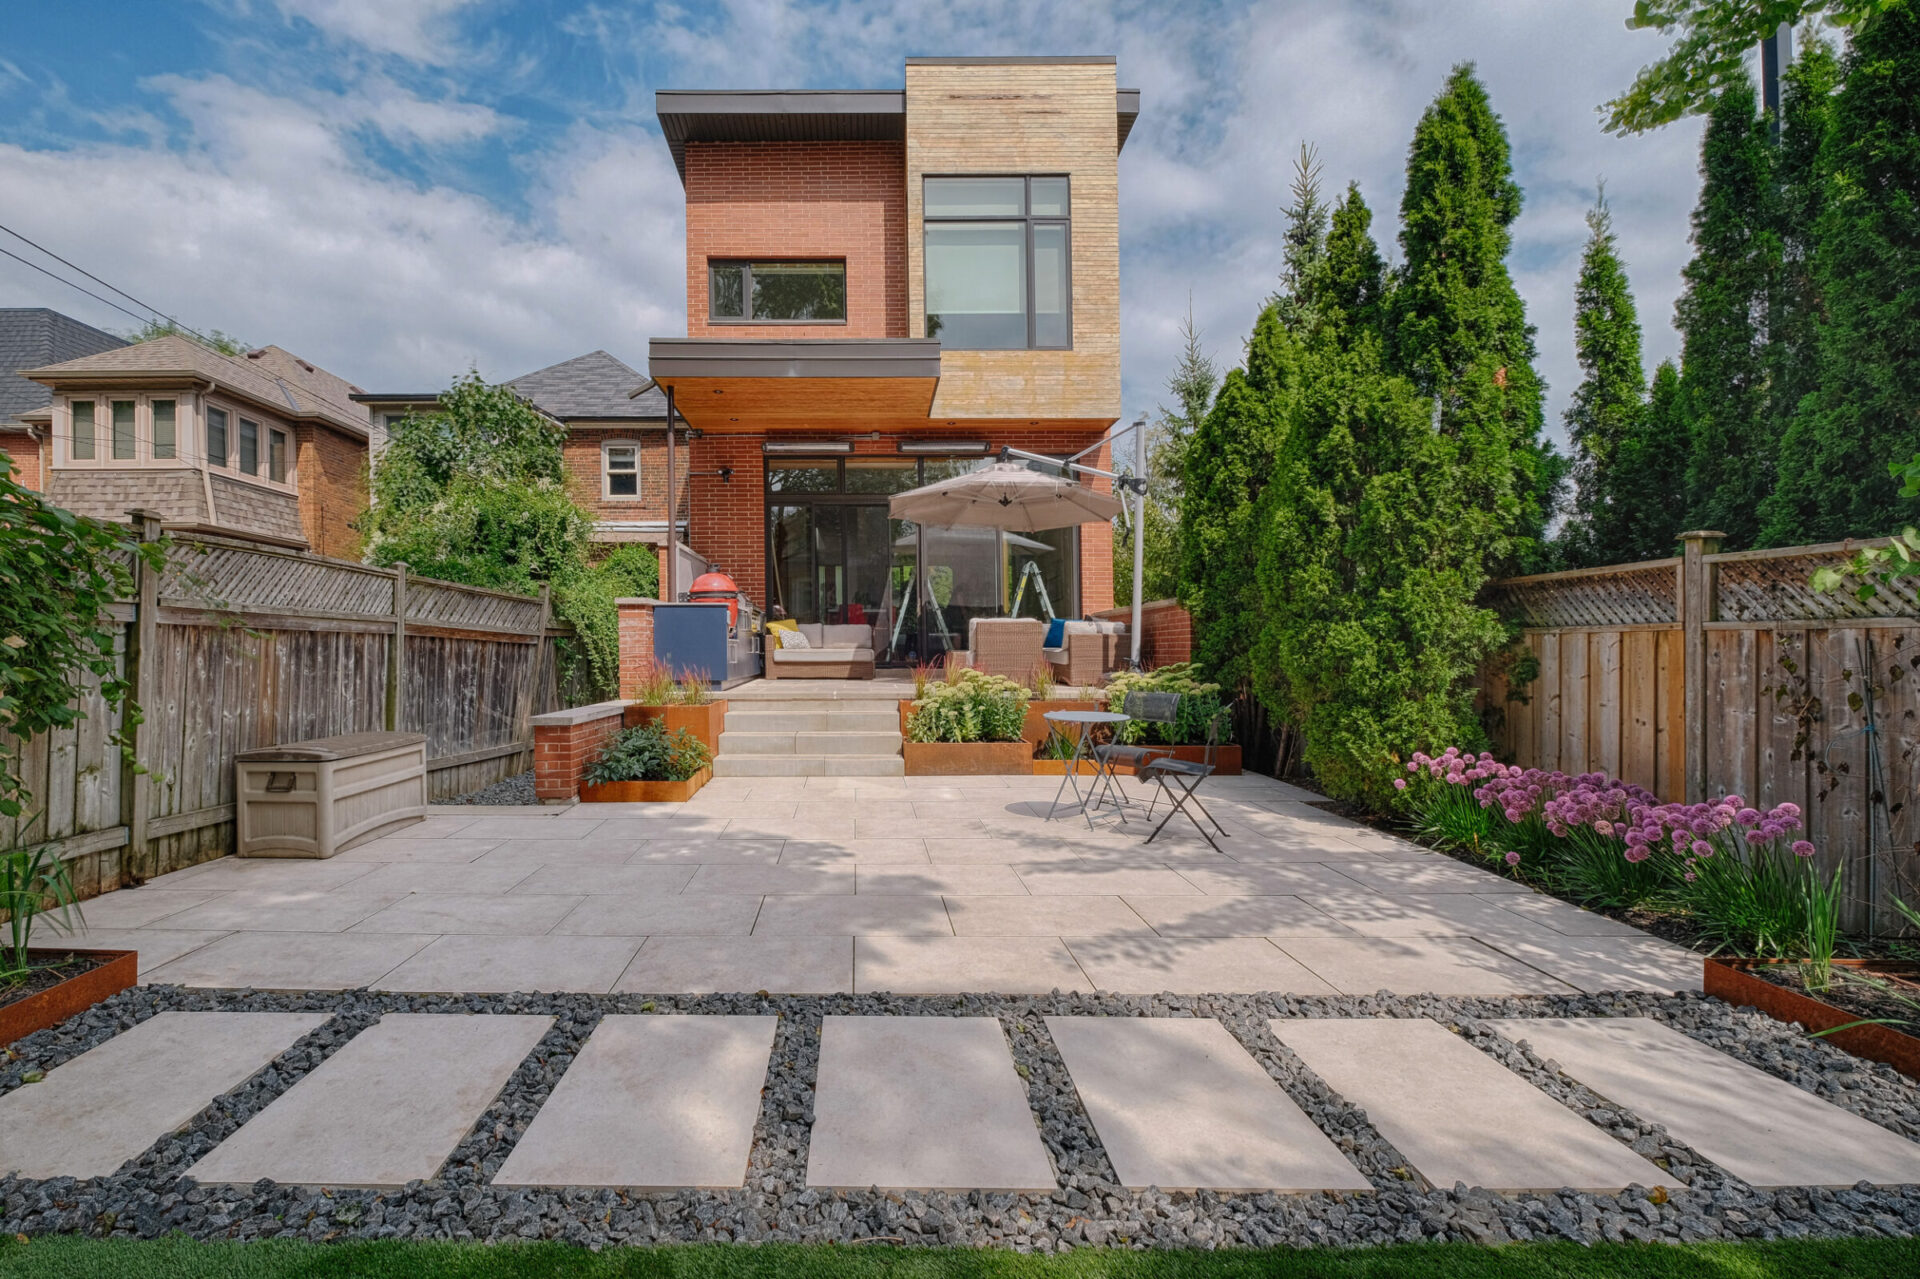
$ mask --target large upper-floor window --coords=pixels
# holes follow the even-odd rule
[[[1068,348],[1072,345],[1069,182],[1065,176],[925,177],[923,189],[926,311],[926,334],[949,349]]]
[[[716,323],[845,323],[847,316],[845,263],[841,261],[710,261],[709,321]]]
[[[293,437],[288,429],[194,397],[140,394],[122,398],[67,397],[64,401],[66,444],[55,465],[122,470],[152,467],[207,466],[233,475],[291,489],[296,486]]]

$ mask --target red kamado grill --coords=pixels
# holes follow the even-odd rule
[[[694,579],[689,589],[688,598],[694,602],[705,602],[726,603],[728,607],[728,624],[730,630],[737,627],[740,603],[740,593],[736,583],[729,575],[715,570],[711,570]]]

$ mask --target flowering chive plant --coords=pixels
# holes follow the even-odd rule
[[[1439,756],[1417,751],[1406,764],[1407,778],[1395,779],[1419,831],[1443,846],[1470,849],[1581,901],[1625,908],[1658,898],[1695,916],[1708,939],[1763,954],[1780,954],[1803,944],[1810,928],[1818,928],[1819,894],[1809,894],[1813,844],[1794,835],[1803,827],[1799,806],[1785,802],[1763,812],[1736,795],[1703,804],[1664,804],[1646,789],[1599,772],[1574,775],[1502,764],[1491,755],[1449,748]]]

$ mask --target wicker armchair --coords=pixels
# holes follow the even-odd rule
[[[1035,619],[974,618],[969,622],[969,651],[972,667],[984,672],[1023,681],[1029,679],[1044,660],[1045,624]]]
[[[1052,666],[1055,679],[1059,683],[1082,688],[1102,684],[1107,672],[1119,669],[1124,665],[1130,651],[1128,637],[1124,627],[1085,621],[1068,621],[1065,626],[1061,647],[1043,650],[1045,658]]]

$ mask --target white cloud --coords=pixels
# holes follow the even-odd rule
[[[420,63],[445,59],[453,46],[452,15],[474,4],[476,0],[273,0],[284,17],[302,19],[333,38],[359,44],[374,52],[398,55]]]

